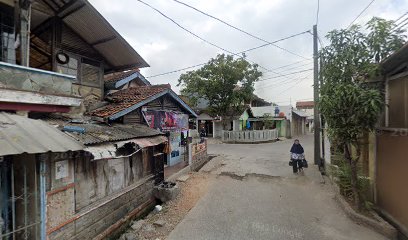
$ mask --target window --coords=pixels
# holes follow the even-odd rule
[[[96,62],[88,61],[90,60],[83,59],[81,65],[81,83],[88,85],[96,86],[100,86],[100,75],[101,77],[100,70],[100,64]]]
[[[389,127],[394,128],[408,128],[408,77],[399,78],[388,82],[388,91],[389,100],[388,109]]]
[[[0,3],[0,61],[2,61],[15,64],[16,61],[15,56],[16,58],[14,46],[15,42],[14,29],[14,9],[6,4]]]

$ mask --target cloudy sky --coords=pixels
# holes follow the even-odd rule
[[[206,62],[210,59],[223,51],[196,38],[178,27],[172,22],[150,8],[135,0],[90,0],[93,4],[151,66],[141,70],[145,77],[152,76]],[[285,37],[312,29],[312,25],[316,22],[317,0],[180,0],[263,39],[274,41]],[[304,71],[312,68],[312,35],[304,34],[278,43],[282,47],[295,54],[289,53],[273,46],[264,47],[247,53],[248,60],[258,63],[265,73],[263,78],[268,78],[256,84],[256,94],[265,99],[283,105],[290,103],[294,104],[297,100],[312,100],[313,94],[312,86],[313,80],[312,71]],[[203,38],[231,52],[239,52],[265,43],[246,35],[180,4],[172,0],[142,0],[161,11],[184,27]],[[333,29],[346,28],[372,0],[320,0],[320,11],[318,25],[318,30],[325,44],[324,34]],[[374,15],[388,19],[396,19],[408,10],[408,0],[375,0],[355,23],[364,24]],[[178,92],[177,81],[182,71],[158,77],[147,78],[154,84],[170,83],[175,91]],[[295,72],[300,72],[286,77],[278,76]],[[268,72],[264,69],[273,70]],[[280,67],[291,64],[286,67]]]

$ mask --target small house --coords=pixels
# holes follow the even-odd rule
[[[113,123],[130,124],[132,123],[145,124],[152,128],[167,134],[169,141],[170,152],[165,162],[167,166],[172,166],[182,162],[186,162],[188,158],[186,154],[186,138],[188,137],[189,123],[189,118],[196,118],[197,116],[193,109],[184,102],[178,95],[174,93],[168,85],[154,85],[152,86],[141,86],[123,89],[109,94],[105,97],[106,104],[103,106],[94,110],[90,114],[94,120],[111,124]]]

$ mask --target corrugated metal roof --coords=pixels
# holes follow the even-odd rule
[[[65,127],[73,126],[82,128],[85,130],[84,133],[70,132],[65,132],[70,136],[86,145],[100,144],[101,143],[117,141],[132,139],[137,138],[150,137],[154,136],[163,135],[160,131],[153,129],[141,124],[136,124],[126,125],[118,124],[111,126],[104,125],[100,124],[76,124],[69,123],[62,125]]]
[[[21,154],[26,153],[35,154],[33,153],[56,152],[76,151],[84,149],[83,145],[63,133],[59,130],[43,121],[39,120],[35,120],[20,116],[17,115],[0,112],[0,156]]]
[[[302,117],[308,117],[309,115],[308,116],[307,112],[299,110],[292,110],[293,112],[294,113],[299,116]]]
[[[33,7],[33,16],[38,18],[39,13],[44,14],[49,13],[48,18],[54,17],[52,12],[56,11],[63,21],[69,27],[102,55],[110,66],[113,68],[108,70],[122,70],[134,67],[140,68],[149,66],[147,63],[133,48],[111,25],[87,0],[70,1],[69,3],[59,5],[58,7],[54,5],[54,1],[46,0],[36,2]],[[33,21],[33,29],[47,20],[41,21]],[[50,5],[56,8],[51,11],[45,11]],[[42,19],[46,19],[44,16]]]
[[[275,116],[275,108],[278,107],[280,112],[284,113],[284,117],[285,115],[289,120],[291,116],[291,112],[293,107],[289,105],[285,106],[273,106],[255,107],[251,107],[252,112],[254,117],[263,117],[266,115],[264,114],[269,114],[271,116]]]
[[[109,159],[127,157],[137,153],[140,149],[144,148],[158,145],[168,141],[166,136],[156,136],[154,137],[149,137],[136,139],[132,139],[124,141],[108,143],[104,143],[96,145],[91,146],[87,146],[84,151],[90,152],[93,156],[93,160]],[[118,148],[122,147],[129,143],[135,143],[137,146],[134,152],[128,155],[122,155],[117,152]]]

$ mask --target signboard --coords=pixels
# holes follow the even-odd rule
[[[59,161],[55,162],[55,179],[62,179],[68,177],[69,173],[68,168],[68,160],[62,160],[64,161]]]
[[[165,132],[179,131],[183,131],[188,130],[188,115],[186,114],[179,114],[171,112],[151,110],[149,110],[145,112],[145,117],[148,123],[151,128],[159,130]]]

